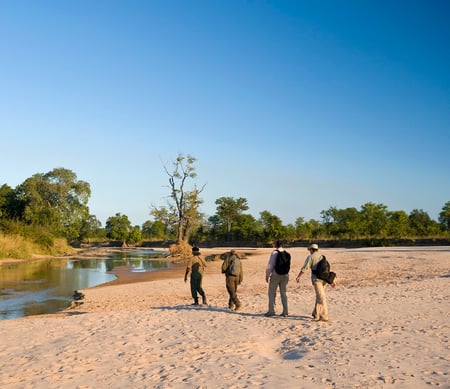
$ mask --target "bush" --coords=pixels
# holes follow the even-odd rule
[[[46,234],[44,233],[40,235],[36,237],[35,236],[34,243],[35,243],[44,249],[44,251],[51,251],[52,248],[54,244],[54,238],[50,234]]]
[[[179,261],[183,261],[187,258],[192,255],[192,246],[187,243],[181,242],[183,243],[176,243],[169,246],[169,250],[171,258],[172,257],[177,257],[181,260]]]

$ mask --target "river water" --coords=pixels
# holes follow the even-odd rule
[[[71,305],[74,290],[84,289],[105,283],[114,280],[116,277],[108,272],[119,266],[127,266],[134,272],[158,271],[170,267],[170,263],[162,258],[168,253],[150,250],[132,250],[126,249],[105,254],[105,257],[93,259],[74,258],[70,259],[51,259],[27,261],[19,263],[7,264],[0,266],[0,320],[12,319],[26,316],[53,313],[66,309]]]

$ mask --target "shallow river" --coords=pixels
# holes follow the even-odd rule
[[[106,254],[104,258],[94,259],[56,259],[36,260],[19,263],[7,264],[0,266],[0,320],[11,319],[27,316],[58,312],[70,307],[74,290],[84,289],[114,280],[116,277],[108,272],[119,266],[127,266],[134,272],[156,271],[168,268],[170,264],[162,258],[168,253],[150,250],[131,250],[127,249]]]

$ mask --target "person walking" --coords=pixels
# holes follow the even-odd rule
[[[207,305],[206,295],[202,287],[202,283],[203,273],[206,266],[206,263],[202,256],[198,247],[194,246],[192,249],[192,255],[189,260],[184,277],[184,281],[187,282],[187,278],[190,272],[190,285],[192,298],[194,299],[194,303],[191,305],[199,305],[198,293],[202,298],[202,304]]]
[[[315,291],[316,299],[312,314],[314,321],[322,321],[326,322],[329,320],[328,313],[327,299],[326,298],[325,289],[327,282],[318,278],[313,272],[322,258],[322,255],[318,253],[319,248],[317,244],[312,244],[307,248],[311,255],[308,255],[296,279],[297,283],[299,282],[301,277],[306,270],[311,270],[311,280]],[[330,285],[335,288],[335,281]]]
[[[243,269],[240,257],[235,250],[231,250],[230,254],[226,257],[222,265],[222,273],[225,274],[226,280],[226,288],[229,295],[228,308],[237,311],[241,308],[241,303],[237,295],[237,289],[243,280]]]
[[[275,247],[270,256],[266,271],[265,280],[269,283],[268,290],[268,312],[264,315],[268,317],[275,315],[275,302],[277,289],[279,288],[283,310],[280,316],[284,317],[288,316],[288,308],[287,287],[289,279],[290,261],[290,256],[282,246],[281,240],[277,240],[275,243]],[[284,262],[286,266],[278,266]]]

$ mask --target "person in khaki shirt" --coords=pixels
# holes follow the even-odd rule
[[[192,255],[188,263],[185,274],[184,281],[187,282],[187,278],[190,272],[191,273],[190,280],[190,285],[192,298],[194,299],[194,303],[191,305],[199,305],[198,294],[202,297],[202,304],[207,305],[206,295],[202,287],[202,283],[203,273],[206,266],[206,262],[201,255],[198,247],[194,246],[192,249]]]
[[[316,299],[314,307],[312,314],[314,320],[328,322],[328,309],[327,300],[325,292],[325,288],[327,284],[327,282],[318,278],[312,271],[311,274],[311,281],[313,285],[315,291]],[[315,270],[318,264],[322,258],[322,255],[318,253],[319,248],[317,244],[311,244],[308,248],[310,255],[306,259],[303,266],[300,271],[296,279],[297,283],[300,281],[300,277],[308,270]],[[331,285],[333,287],[337,286],[334,281]]]

